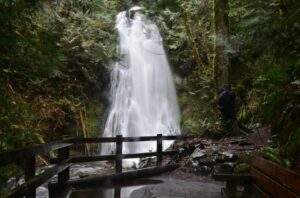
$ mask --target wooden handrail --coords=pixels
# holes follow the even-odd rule
[[[32,190],[37,188],[38,187],[43,184],[50,179],[55,175],[61,172],[70,166],[70,164],[67,159],[64,161],[51,168],[47,170],[43,173],[35,177],[23,184],[17,187],[13,190],[4,195],[3,194],[3,198],[17,198],[22,197],[31,193]]]
[[[177,153],[177,151],[162,151],[162,140],[173,140],[186,139],[186,136],[163,136],[159,134],[156,136],[128,137],[124,137],[121,135],[114,137],[88,138],[70,138],[54,142],[9,151],[1,152],[0,155],[0,167],[17,162],[25,161],[25,183],[21,185],[4,195],[4,197],[23,197],[24,195],[27,197],[35,197],[35,189],[47,181],[55,175],[58,175],[58,181],[57,186],[64,188],[66,183],[70,177],[70,167],[72,163],[89,162],[96,161],[115,160],[116,164],[115,167],[117,175],[122,173],[122,159],[149,157],[156,156],[157,158],[157,167],[162,167],[162,155],[173,155]],[[116,155],[92,156],[83,156],[70,158],[69,153],[69,147],[75,144],[85,144],[88,143],[116,143]],[[157,141],[157,152],[127,154],[122,153],[123,142],[137,142],[140,141]],[[38,155],[50,152],[58,149],[58,158],[55,159],[56,165],[39,175],[35,176],[35,157]]]
[[[14,150],[5,151],[0,153],[0,166],[4,166],[12,163],[19,162],[27,158],[29,158],[33,156],[43,154],[49,152],[72,145],[72,143],[68,143],[64,141],[66,140],[60,140],[62,141],[58,141],[44,144],[34,146],[30,146],[25,148],[22,148]]]
[[[74,143],[78,144],[91,143],[111,143],[116,142],[117,138],[115,137],[101,137],[97,138],[73,138],[67,139],[63,142],[68,143]],[[139,137],[122,137],[122,142],[129,142],[146,141],[155,141],[157,140],[157,136],[143,136]],[[177,136],[171,135],[169,136],[162,136],[162,140],[182,140],[192,136]]]

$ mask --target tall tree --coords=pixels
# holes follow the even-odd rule
[[[229,64],[229,59],[228,55],[226,51],[226,47],[228,43],[229,37],[229,26],[228,13],[229,11],[228,0],[214,0],[213,2],[213,6],[214,30],[215,35],[214,46],[213,65],[214,73],[214,77],[216,88],[216,89],[220,89],[224,84],[228,84],[228,78],[229,74],[228,70]]]

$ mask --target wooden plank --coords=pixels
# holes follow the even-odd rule
[[[260,198],[271,198],[270,195],[269,195],[258,186],[255,184],[253,184],[253,186],[256,191],[259,195]]]
[[[2,166],[13,163],[18,162],[20,162],[25,159],[30,158],[33,156],[46,153],[51,151],[55,150],[68,146],[72,145],[72,143],[68,143],[64,142],[66,140],[61,140],[63,141],[59,141],[45,144],[40,145],[32,146],[27,147],[9,151],[1,152],[0,155],[0,166]]]
[[[27,182],[31,180],[35,175],[36,167],[36,160],[34,156],[31,157],[25,160],[25,165],[24,169],[25,177],[25,182]],[[25,196],[28,198],[35,198],[36,196],[36,189],[34,188],[29,191],[28,195]]]
[[[24,148],[22,148],[10,151],[1,152],[0,155],[0,166],[2,166],[13,163],[22,161],[23,159],[31,157],[37,155],[46,153],[55,150],[65,147],[70,146],[75,143],[77,144],[90,143],[103,143],[116,142],[116,138],[114,136],[113,138],[109,137],[103,137],[101,138],[71,138],[59,141],[49,143],[40,145],[32,146]],[[123,141],[127,142],[144,141],[154,141],[158,138],[155,136],[145,136],[143,137],[125,137],[124,136]],[[163,141],[164,140],[170,140],[183,139],[187,137],[185,136],[162,136]],[[172,155],[174,153],[170,153],[166,152],[165,155],[168,154]]]
[[[78,144],[91,143],[107,143],[116,142],[116,138],[114,137],[100,137],[98,138],[72,138],[65,141],[67,143],[74,143]],[[139,137],[123,137],[123,142],[130,142],[147,141],[156,141],[157,137],[158,136],[143,136]],[[162,139],[165,140],[183,140],[188,138],[192,138],[194,136],[173,136],[169,135],[171,136],[162,136]]]
[[[80,163],[87,162],[102,161],[111,160],[115,160],[116,156],[114,155],[104,155],[102,156],[84,156],[74,157],[70,159],[70,162],[73,163]]]
[[[103,161],[110,160],[114,160],[116,159],[116,155],[105,155],[101,156],[85,156],[73,157],[70,159],[70,163],[77,163],[90,162]],[[150,157],[157,156],[157,152],[151,152],[147,153],[141,153],[127,154],[123,154],[123,159],[138,158],[146,157]],[[167,152],[162,152],[162,155],[174,155],[178,153],[178,151],[165,151]]]
[[[114,160],[116,159],[116,155],[105,155],[101,156],[85,156],[73,157],[70,159],[70,163],[77,163],[90,162],[103,161],[110,160]],[[153,152],[149,153],[141,153],[127,154],[123,154],[123,159],[137,158],[148,157],[156,156],[157,154],[156,152]],[[174,155],[178,153],[178,151],[176,150],[172,151],[168,151],[162,152],[162,155]]]
[[[50,168],[43,173],[33,178],[29,181],[17,187],[13,190],[9,192],[6,194],[4,194],[2,198],[20,198],[28,194],[32,189],[36,189],[38,187],[43,184],[50,179],[55,175],[64,170],[70,166],[70,164],[67,160],[63,162],[62,162],[59,164],[51,168]]]
[[[272,197],[285,198],[299,198],[299,196],[290,190],[286,188],[279,183],[273,179],[269,177],[259,170],[255,168],[252,167],[250,172],[256,184],[267,193]]]
[[[116,142],[117,138],[115,137],[100,137],[98,138],[73,138],[68,140],[67,142],[72,143],[80,144],[89,143],[107,143]],[[147,141],[156,141],[157,137],[155,136],[142,136],[140,137],[124,137],[122,138],[123,142],[130,142]]]
[[[100,138],[72,138],[68,140],[65,141],[68,143],[80,144],[91,143],[107,143],[116,142],[116,138],[114,137],[102,137]]]
[[[115,167],[116,173],[122,173],[122,160],[123,156],[122,155],[123,143],[123,139],[122,135],[117,135],[116,138],[117,138],[116,143],[116,152]]]
[[[121,187],[115,187],[114,192],[114,198],[121,198]]]
[[[84,178],[74,180],[70,180],[66,183],[74,188],[78,188],[82,189],[86,188],[103,187],[110,187],[116,183],[127,181],[132,181],[132,179],[148,177],[148,176],[152,176],[163,173],[168,171],[172,171],[180,166],[176,164],[171,164],[173,165],[169,165],[158,168],[157,167],[153,168],[148,168],[135,171],[123,172],[125,173],[102,176],[92,176]]]
[[[111,160],[115,160],[116,156],[117,155],[105,155],[101,156],[83,156],[73,157],[70,159],[70,163],[80,163],[87,162],[102,161]],[[149,152],[147,153],[126,154],[123,154],[123,159],[138,158],[149,157],[156,156],[157,154],[157,152]],[[174,155],[178,153],[178,151],[176,150],[172,151],[168,151],[162,152],[162,155]]]
[[[275,180],[280,181],[281,184],[289,188],[293,191],[299,194],[300,194],[300,175],[297,173],[288,169],[282,167],[274,163],[269,161],[262,158],[255,158],[255,159],[251,165],[260,170],[271,177]]]
[[[151,157],[158,155],[157,154],[157,152],[150,152],[146,153],[142,153],[128,154],[123,154],[123,159],[136,158]]]
[[[69,181],[70,175],[70,169],[69,167],[59,173],[58,176],[58,184],[62,186],[64,186],[65,183],[68,179]],[[70,153],[69,152],[69,147],[64,147],[66,148],[62,148],[58,150],[58,156],[59,162],[63,162],[64,160],[68,160],[69,158]]]
[[[157,134],[157,161],[156,163],[157,167],[161,167],[162,165],[162,148],[163,150],[162,146],[163,148],[162,143],[162,134]]]
[[[156,141],[157,137],[155,136],[143,136],[141,137],[124,137],[123,140],[125,142],[130,142],[145,141]]]

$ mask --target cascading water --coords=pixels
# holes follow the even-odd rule
[[[119,134],[125,136],[153,136],[160,133],[165,135],[180,134],[179,119],[179,110],[172,75],[164,49],[161,37],[157,26],[153,23],[147,20],[145,16],[140,12],[143,8],[135,7],[127,11],[119,12],[116,19],[116,28],[119,34],[119,51],[121,55],[121,60],[112,65],[111,78],[111,106],[105,127],[103,137],[112,137]],[[138,143],[123,143],[123,153],[132,153],[154,151],[156,150],[156,142],[140,142]],[[115,148],[115,144],[108,144],[101,147],[101,154],[110,154]]]

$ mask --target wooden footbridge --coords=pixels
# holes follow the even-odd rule
[[[168,140],[184,140],[191,137],[181,136],[164,136],[160,134],[156,136],[132,137],[124,137],[120,135],[113,137],[91,138],[70,138],[59,141],[0,153],[0,167],[16,163],[23,166],[25,179],[25,183],[6,193],[0,196],[4,198],[18,198],[22,197],[31,198],[36,198],[36,189],[40,186],[48,182],[49,197],[52,198],[67,197],[73,189],[81,189],[102,187],[106,187],[107,183],[114,184],[122,182],[128,185],[136,185],[135,179],[150,176],[179,168],[176,164],[163,166],[163,156],[169,155],[170,156],[177,154],[178,150],[167,151],[163,151],[163,141]],[[215,179],[226,181],[226,187],[222,191],[223,197],[233,198],[238,197],[242,194],[249,198],[259,197],[300,198],[300,174],[283,168],[275,164],[262,159],[255,159],[252,165],[250,174],[238,174],[218,173],[213,175]],[[79,179],[70,179],[70,168],[73,164],[100,161],[108,161],[115,161],[115,174],[104,176],[97,175]],[[114,155],[87,156],[86,155],[73,157],[70,156],[70,148],[79,144],[95,144],[108,143],[116,143],[116,152]],[[156,157],[156,166],[151,168],[142,169],[134,171],[122,172],[122,163],[123,159],[138,158],[143,158],[146,157]],[[123,143],[128,142],[138,142],[140,141],[156,141],[157,147],[156,152],[139,153],[129,154],[123,154]],[[57,157],[49,160],[54,165],[42,173],[36,175],[36,159],[38,155],[46,154],[53,151],[57,151]],[[119,183],[115,189],[115,198],[120,197],[120,186]],[[244,192],[237,191],[237,186],[244,186]],[[57,174],[57,180],[55,183],[49,182]]]
[[[182,136],[163,136],[161,133],[156,136],[132,137],[124,137],[120,134],[115,137],[87,138],[71,138],[44,144],[0,153],[0,166],[4,166],[16,163],[24,166],[25,183],[21,185],[1,196],[4,198],[17,198],[21,197],[32,198],[36,198],[36,189],[50,180],[53,176],[57,175],[57,183],[48,183],[49,197],[59,197],[56,195],[62,195],[72,188],[82,188],[91,186],[96,184],[99,185],[108,179],[112,181],[117,181],[125,178],[129,179],[154,175],[170,170],[175,169],[178,165],[172,165],[162,166],[162,160],[164,155],[175,155],[178,151],[174,150],[170,151],[163,151],[162,145],[163,140],[174,140],[185,139],[188,137]],[[82,163],[100,161],[105,161],[107,160],[111,160],[115,161],[115,175],[94,177],[90,179],[85,178],[76,180],[70,180],[70,167],[75,163]],[[88,156],[70,157],[70,147],[77,144],[91,144],[94,143],[116,143],[116,155]],[[156,166],[157,167],[130,172],[122,173],[122,160],[124,159],[150,157],[154,157],[153,156],[157,158]],[[129,154],[122,154],[123,142],[137,142],[139,141],[156,141],[158,151],[154,152]],[[36,176],[36,157],[53,151],[57,150],[57,158],[49,160],[55,165],[44,172]]]

